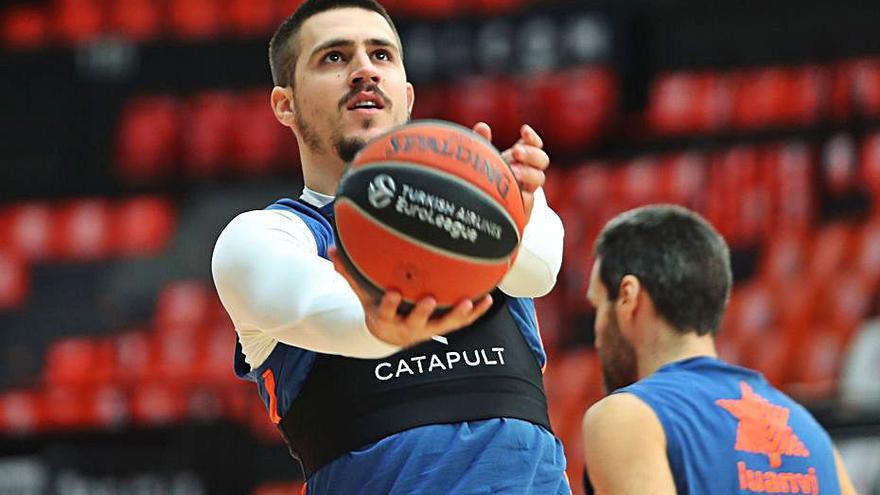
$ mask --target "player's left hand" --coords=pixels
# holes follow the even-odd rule
[[[549,156],[543,149],[543,140],[531,126],[524,124],[520,130],[520,139],[512,146],[502,153],[502,157],[510,165],[520,187],[527,223],[530,218],[534,202],[534,192],[543,185],[546,179],[545,172],[550,162]],[[492,132],[490,126],[484,122],[479,122],[473,126],[472,130],[491,142],[492,138]]]

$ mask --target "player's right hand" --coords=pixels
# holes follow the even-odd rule
[[[374,297],[359,284],[346,269],[335,248],[331,248],[328,254],[333,262],[336,270],[345,278],[361,302],[365,313],[365,323],[370,332],[378,339],[389,344],[401,347],[409,347],[428,340],[434,336],[447,334],[471,324],[488,311],[492,304],[492,297],[488,294],[475,303],[468,299],[462,300],[444,315],[431,318],[438,304],[431,296],[419,300],[407,315],[398,314],[398,310],[403,300],[401,294],[395,291],[386,291],[382,298],[377,302]]]

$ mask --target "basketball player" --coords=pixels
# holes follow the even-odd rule
[[[531,299],[551,290],[561,263],[562,225],[540,190],[549,159],[535,130],[523,125],[520,140],[503,153],[518,180],[529,219],[516,262],[497,290],[475,303],[462,301],[443,317],[430,318],[437,304],[431,297],[422,298],[407,316],[397,315],[401,295],[391,290],[376,302],[333,268],[332,200],[345,165],[368,140],[409,119],[415,89],[407,82],[399,36],[385,10],[373,0],[307,0],[279,27],[270,44],[270,61],[275,85],[270,98],[277,121],[291,129],[299,144],[305,188],[298,200],[282,199],[264,210],[241,213],[222,232],[215,247],[212,268],[217,291],[239,334],[234,365],[238,376],[255,381],[270,416],[305,469],[308,494],[510,493],[569,494],[562,446],[550,431],[541,372],[545,360]],[[473,130],[491,140],[490,127],[480,122]]]
[[[596,341],[606,389],[613,393],[592,406],[584,416],[583,429],[587,492],[608,495],[637,494],[740,494],[763,493],[848,494],[855,493],[844,467],[826,432],[803,407],[767,383],[760,373],[718,360],[713,340],[730,294],[731,278],[728,246],[715,230],[697,214],[678,206],[649,206],[622,213],[606,225],[597,240],[587,299],[596,307]]]

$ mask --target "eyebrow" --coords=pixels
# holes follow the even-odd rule
[[[350,48],[354,46],[355,42],[349,39],[339,38],[335,38],[326,41],[320,44],[313,49],[311,54],[312,56],[325,50],[333,48],[338,48],[343,47]],[[379,46],[394,49],[396,53],[399,51],[396,45],[390,40],[382,38],[371,38],[366,40],[366,44],[370,46]]]

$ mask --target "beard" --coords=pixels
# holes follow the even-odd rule
[[[358,152],[365,147],[369,140],[361,137],[343,136],[341,127],[334,130],[329,137],[329,143],[325,141],[326,137],[322,138],[321,133],[304,117],[303,112],[296,112],[295,117],[297,126],[300,132],[302,141],[311,150],[317,153],[325,153],[328,149],[328,145],[333,149],[343,162],[350,163]],[[346,104],[353,97],[363,91],[371,91],[383,100],[386,109],[391,110],[394,106],[390,98],[375,84],[355,86],[344,96],[340,100],[338,105],[341,112],[345,111]],[[373,118],[366,118],[360,124],[361,129],[366,131],[372,128],[376,123]],[[394,125],[410,122],[411,114],[408,108],[403,122]],[[304,108],[295,93],[294,100],[297,108]]]
[[[618,389],[632,384],[638,381],[638,372],[636,354],[633,346],[621,332],[615,313],[611,310],[609,314],[608,327],[603,336],[603,346],[597,350],[602,369],[603,381],[606,393],[610,393]]]
[[[346,163],[350,163],[361,149],[366,146],[367,141],[361,138],[343,138],[341,137],[334,140],[334,147],[339,157]]]
[[[295,118],[296,124],[301,134],[301,138],[308,148],[315,152],[321,152],[323,148],[319,134],[306,120],[301,112],[295,112]],[[296,101],[297,108],[301,108],[300,103]]]

